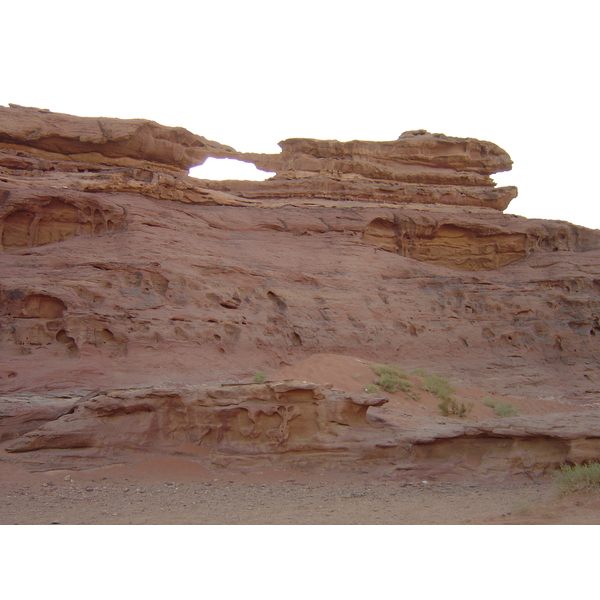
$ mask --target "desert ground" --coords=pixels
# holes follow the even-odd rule
[[[155,458],[144,461],[133,467],[116,466],[83,472],[63,471],[32,473],[5,463],[0,465],[0,524],[71,525],[117,525],[152,524],[190,525],[264,525],[275,524],[350,525],[541,524],[600,524],[600,495],[588,494],[560,497],[553,482],[516,481],[503,483],[465,482],[426,482],[410,484],[364,477],[329,474],[310,474],[285,470],[260,471],[250,475],[211,473],[199,465],[180,459]]]
[[[184,457],[143,454],[128,457],[127,463],[85,470],[57,470],[34,472],[14,463],[15,456],[2,452],[0,456],[0,524],[106,525],[157,524],[265,525],[270,524],[356,525],[545,524],[600,524],[600,495],[589,492],[563,497],[550,476],[533,477],[522,474],[487,480],[475,474],[472,478],[448,475],[419,481],[368,472],[342,472],[274,466],[239,471],[207,466]],[[290,377],[319,382],[333,382],[337,388],[357,391],[372,375],[367,362],[352,357],[329,355],[302,361],[273,375],[278,378]],[[435,415],[436,403],[403,399],[400,394],[390,394],[386,417],[391,418],[410,410]],[[512,398],[523,413],[538,414],[559,409],[568,410],[568,406],[540,400]],[[479,403],[468,418],[476,420],[492,410]],[[484,390],[463,390],[463,396],[476,400],[485,394]]]

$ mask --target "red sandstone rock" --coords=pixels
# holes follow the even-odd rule
[[[50,421],[38,429],[30,431],[6,447],[9,452],[26,452],[43,449],[60,449],[94,447],[112,450],[171,447],[183,444],[203,445],[224,454],[279,454],[287,452],[307,452],[337,450],[340,444],[360,445],[376,436],[366,417],[368,407],[385,404],[387,399],[368,394],[355,395],[329,390],[308,382],[287,381],[262,384],[214,385],[117,390],[97,394],[92,398],[77,404],[64,416]]]
[[[85,119],[24,108],[0,108],[0,390],[7,392],[44,389],[88,389],[237,380],[263,368],[271,371],[315,353],[341,353],[413,367],[424,366],[457,382],[469,382],[493,391],[588,402],[600,392],[597,345],[600,341],[600,233],[570,224],[504,215],[490,198],[515,194],[492,186],[489,174],[510,167],[509,155],[490,143],[417,132],[394,142],[350,142],[287,140],[280,155],[247,155],[182,130],[139,120]],[[185,169],[211,155],[243,158],[278,173],[268,182],[205,182],[185,175]]]
[[[547,473],[565,462],[583,462],[595,459],[600,449],[600,411],[591,411],[492,419],[474,423],[467,420],[411,418],[409,426],[401,427],[380,415],[369,419],[366,411],[387,404],[387,399],[369,394],[356,395],[310,383],[291,380],[261,384],[174,386],[104,391],[84,398],[67,412],[11,441],[5,448],[18,464],[35,461],[38,468],[58,468],[64,457],[55,451],[70,451],[71,466],[85,466],[100,455],[107,462],[131,459],[134,452],[183,455],[210,466],[240,466],[262,463],[350,470],[368,469],[393,476],[421,473],[437,476],[473,472],[490,477],[527,473],[531,477]]]
[[[193,202],[223,204],[228,196],[249,199],[300,199],[315,198],[349,201],[465,205],[504,210],[517,193],[515,186],[496,188],[490,174],[511,169],[512,162],[507,153],[494,144],[469,138],[455,138],[423,131],[407,132],[395,141],[383,142],[292,139],[279,142],[283,152],[277,155],[242,153],[179,128],[166,127],[151,121],[80,117],[12,105],[8,108],[0,107],[0,165],[10,169],[39,170],[46,172],[46,182],[50,171],[87,173],[77,184],[78,189],[94,191],[132,191],[156,197]],[[238,159],[255,164],[259,169],[276,172],[276,177],[265,182],[205,182],[201,185],[187,178],[181,178],[182,171],[203,163],[207,157]],[[134,167],[132,172],[108,170],[106,166]]]
[[[275,178],[262,182],[205,182],[211,188],[248,198],[277,199],[300,199],[313,198],[346,201],[456,205],[476,206],[504,210],[517,194],[515,186],[497,188],[489,175],[510,169],[513,163],[507,153],[494,144],[468,138],[454,138],[422,131],[407,132],[395,141],[385,142],[354,141],[346,142],[304,139],[291,139],[280,142],[282,153],[278,155],[238,154],[237,158],[251,162],[264,171],[276,171]]]
[[[65,398],[39,394],[35,395],[30,394],[22,396],[0,397],[0,443],[17,438],[30,431],[35,430],[46,423],[58,419],[72,408],[76,402],[77,398]]]
[[[105,118],[77,117],[70,115],[51,112],[47,110],[11,105],[7,108],[0,106],[0,142],[9,152],[8,157],[2,157],[4,166],[18,165],[18,159],[10,157],[10,150],[20,147],[44,151],[64,160],[76,163],[80,161],[112,165],[117,164],[133,165],[135,160],[159,163],[165,168],[184,170],[203,163],[208,156],[225,156],[234,151],[230,148],[191,133],[182,128],[162,126],[155,122],[141,119],[128,120]],[[24,156],[17,151],[16,157]],[[33,161],[30,166],[38,166]]]

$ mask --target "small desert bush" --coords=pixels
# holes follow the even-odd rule
[[[401,389],[404,391],[407,386],[413,386],[407,379],[407,375],[397,367],[394,365],[378,365],[380,364],[371,366],[378,378],[374,383],[382,389],[390,393],[394,393]]]
[[[422,389],[434,395],[440,399],[449,402],[451,401],[451,397],[455,390],[450,384],[448,380],[442,377],[435,375],[426,376],[421,384]]]
[[[369,393],[377,393],[380,391],[379,387],[375,384],[372,383],[365,386],[365,391]]]
[[[398,391],[399,387],[399,378],[395,375],[391,373],[382,373],[376,381],[376,384],[384,390],[390,393],[394,393]]]
[[[409,393],[412,390],[413,386],[412,382],[407,379],[401,379],[399,382],[399,386],[401,391]]]
[[[452,398],[452,394],[455,392],[455,388],[451,385],[447,379],[436,375],[427,375],[421,384],[421,389],[430,393],[442,400],[437,406],[445,416],[454,415],[461,417],[467,416],[473,408],[473,404],[458,403]]]
[[[473,407],[472,403],[464,404],[466,403],[460,403],[460,404],[451,398],[442,400],[438,405],[438,407],[442,412],[446,416],[454,415],[462,418],[466,417],[471,411]]]
[[[508,402],[504,402],[500,404],[490,396],[486,396],[482,401],[484,405],[494,409],[494,412],[500,417],[515,417],[519,415],[519,411],[515,407],[515,405]]]
[[[581,465],[565,465],[553,472],[553,477],[559,489],[559,492],[564,495],[581,491],[596,490],[600,490],[600,463],[596,462],[591,462]]]
[[[413,387],[413,383],[408,378],[407,374],[395,365],[388,365],[376,364],[371,367],[378,377],[374,384],[378,388],[390,393],[394,393],[400,390],[404,392],[414,399],[418,399],[418,394],[416,398],[410,393]]]
[[[267,380],[267,376],[265,372],[261,370],[260,370],[254,374],[253,379],[255,383],[263,383]]]
[[[428,373],[425,369],[419,368],[416,369],[412,371],[412,375],[424,378],[428,377]]]
[[[506,403],[498,404],[496,400],[488,396],[482,399],[483,404],[488,407],[493,408],[496,414],[501,417],[509,417],[518,416],[519,413],[515,406],[511,403]]]
[[[493,407],[496,414],[501,417],[509,417],[518,416],[518,411],[513,404],[509,403],[505,403],[499,404]]]
[[[384,374],[390,374],[395,376],[401,379],[405,379],[408,377],[406,373],[399,368],[398,366],[390,364],[386,365],[380,364],[376,364],[371,367],[376,374],[380,376]]]

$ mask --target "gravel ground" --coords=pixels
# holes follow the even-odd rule
[[[113,479],[88,473],[65,474],[61,472],[33,474],[29,483],[0,481],[0,524],[9,524],[261,524],[397,524],[569,523],[600,523],[599,502],[574,500],[569,510],[556,496],[552,483],[520,483],[485,485],[430,482],[415,484],[393,482],[312,480],[290,478],[285,480],[242,482],[222,478],[210,481],[150,481],[130,475]]]

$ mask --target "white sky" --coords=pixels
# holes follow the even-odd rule
[[[166,125],[179,126],[242,151],[279,152],[277,141],[288,138],[395,140],[404,130],[417,129],[493,141],[509,152],[515,164],[512,172],[495,176],[500,185],[517,184],[520,194],[506,211],[531,217],[565,220],[600,229],[599,191],[594,177],[598,162],[599,122],[597,4],[591,0],[563,2],[529,0],[479,1],[367,1],[307,0],[298,3],[264,0],[138,2],[134,1],[78,2],[54,0],[4,3],[1,10],[3,27],[0,104],[14,103],[78,115],[152,119]]]

